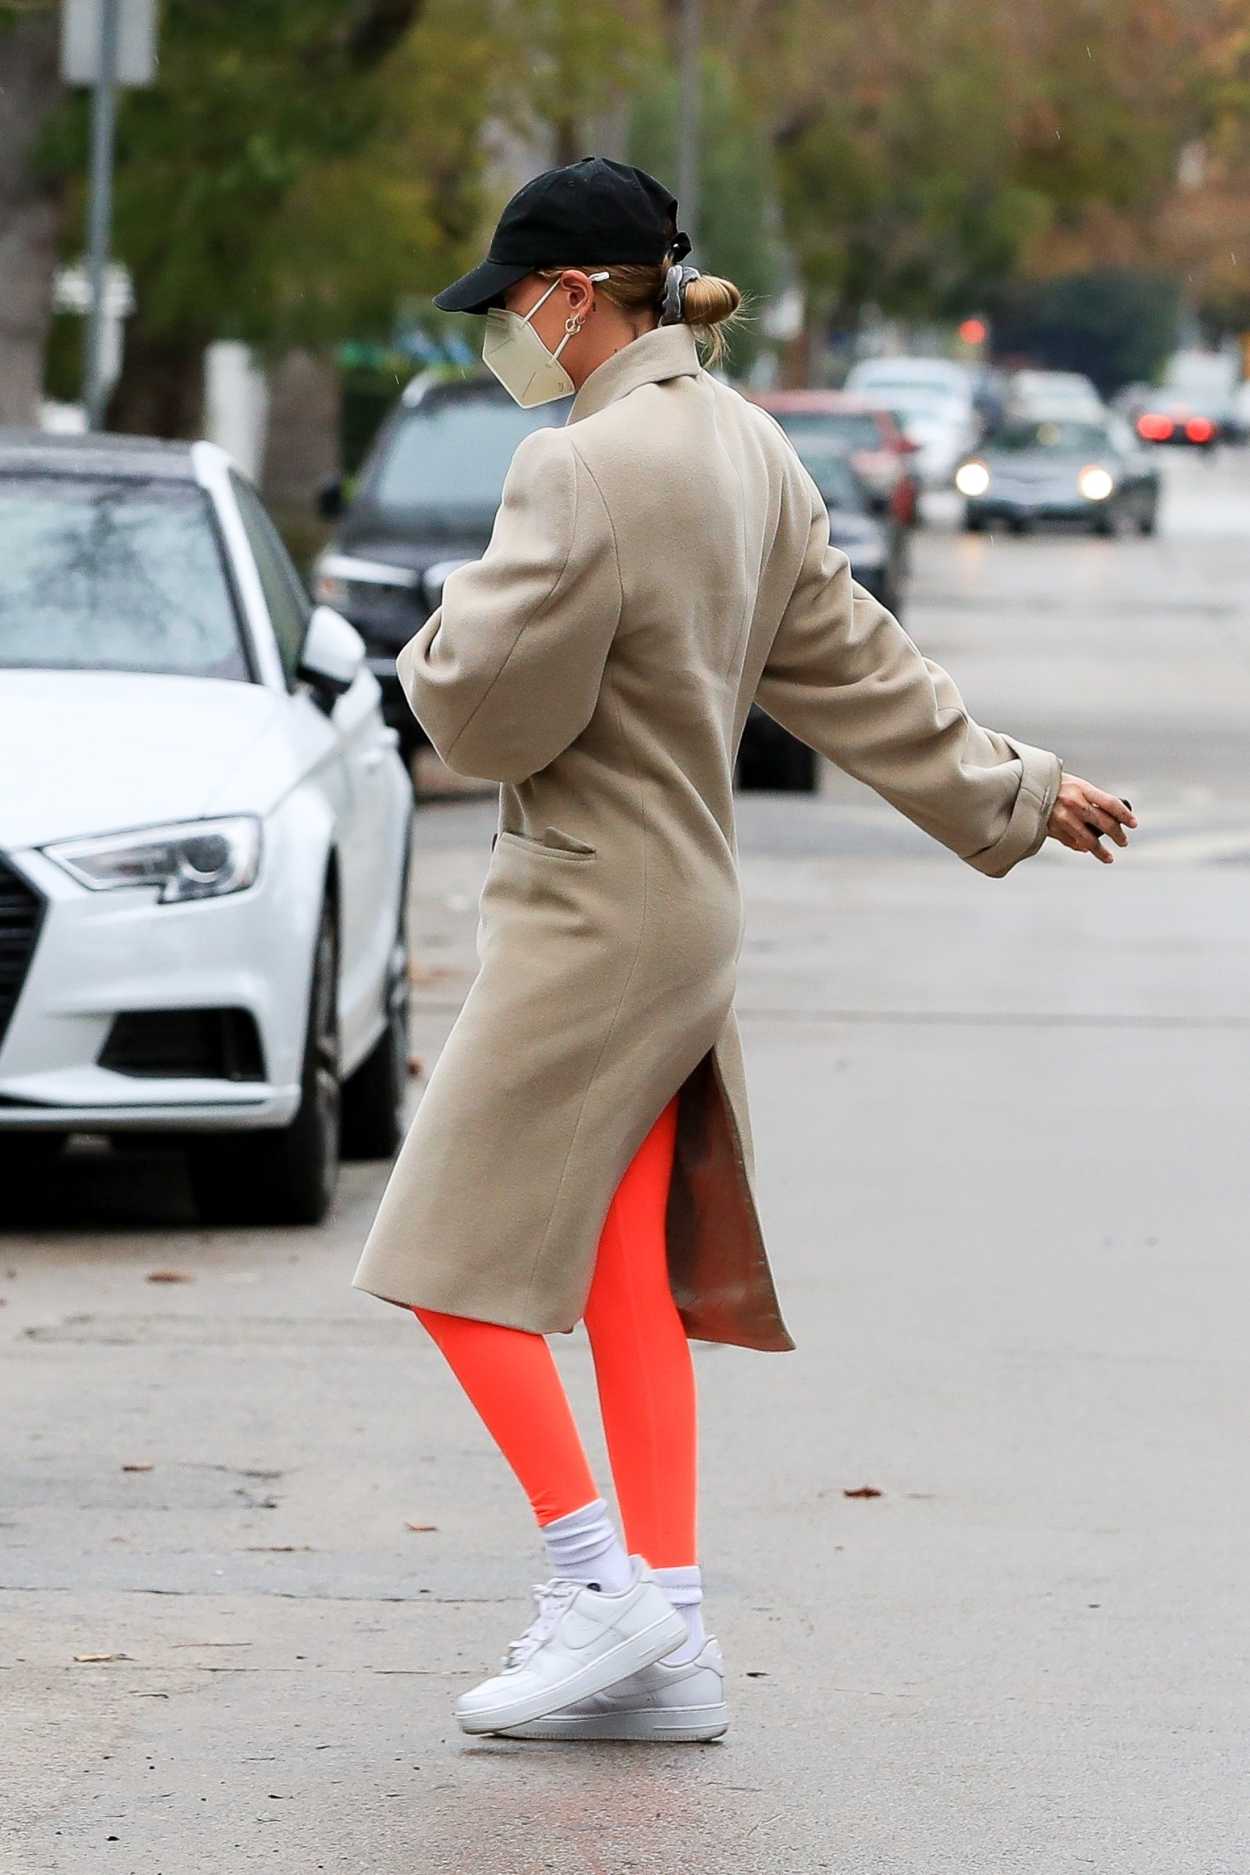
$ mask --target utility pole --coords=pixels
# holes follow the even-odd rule
[[[119,88],[152,85],[156,72],[156,0],[61,0],[61,74],[68,85],[91,87],[87,254],[81,274],[71,268],[73,298],[83,297],[86,319],[83,350],[83,406],[88,429],[99,429],[120,359],[120,318],[131,309],[125,271],[110,267],[116,97]]]
[[[90,296],[86,327],[84,370],[84,402],[88,429],[100,429],[109,390],[103,368],[103,348],[106,274],[109,261],[120,0],[99,0],[97,65],[92,95],[89,189],[88,273]]]
[[[701,122],[701,0],[680,0],[680,66],[677,189],[680,221],[696,249],[699,241]]]

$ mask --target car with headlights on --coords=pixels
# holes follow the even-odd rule
[[[1078,523],[1104,535],[1132,526],[1145,535],[1156,531],[1160,494],[1160,475],[1121,420],[1111,417],[1098,422],[1053,418],[1002,424],[955,472],[955,486],[964,498],[964,524],[969,531],[980,531],[996,520],[1005,521],[1013,532],[1026,532],[1040,521]]]
[[[364,640],[368,667],[380,684],[386,721],[397,731],[405,760],[426,740],[402,693],[395,667],[396,655],[441,602],[443,579],[458,565],[481,557],[489,541],[511,457],[521,440],[535,428],[563,424],[570,404],[567,399],[528,410],[520,409],[494,378],[483,373],[461,381],[441,381],[427,373],[413,380],[383,425],[361,468],[349,505],[341,481],[325,483],[318,498],[321,513],[338,524],[311,572],[314,597],[333,606],[354,624]]]
[[[317,1222],[331,1203],[341,1147],[364,1156],[388,1156],[398,1145],[407,1068],[404,900],[412,810],[411,790],[354,627],[327,606],[313,607],[255,490],[219,448],[118,437],[52,437],[0,431],[0,1155],[22,1165],[50,1158],[72,1133],[180,1145],[205,1219]]]

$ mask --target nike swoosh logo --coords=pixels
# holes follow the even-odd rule
[[[602,1638],[610,1631],[604,1624],[589,1620],[574,1608],[567,1612],[562,1621],[560,1631],[561,1641],[572,1650],[579,1652]]]

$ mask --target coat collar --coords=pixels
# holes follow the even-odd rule
[[[682,376],[696,376],[701,370],[693,329],[683,322],[652,328],[613,353],[591,372],[578,390],[566,420],[566,425],[593,414],[644,384]]]

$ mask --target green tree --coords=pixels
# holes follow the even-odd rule
[[[1003,354],[1021,354],[1048,368],[1079,371],[1090,377],[1104,395],[1110,395],[1129,382],[1151,382],[1176,344],[1180,306],[1179,284],[1166,276],[1124,269],[1101,269],[1044,281],[1014,282],[989,300],[997,348]]]

